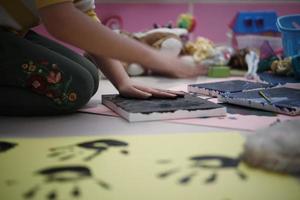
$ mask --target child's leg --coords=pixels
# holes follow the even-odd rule
[[[0,101],[0,114],[5,115],[46,115],[61,114],[73,112],[88,102],[94,93],[95,85],[95,81],[90,72],[85,68],[79,64],[64,56],[47,48],[15,35],[9,32],[4,31],[0,29],[0,92],[1,96]]]
[[[26,33],[25,39],[32,41],[34,43],[38,44],[58,53],[68,58],[77,63],[88,70],[91,74],[94,80],[94,86],[95,84],[94,93],[96,93],[98,89],[99,81],[98,70],[96,66],[86,58],[82,56],[68,48],[43,36],[38,34],[33,31],[29,31],[27,35]]]

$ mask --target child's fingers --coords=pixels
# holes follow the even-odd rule
[[[178,96],[174,93],[173,93],[163,90],[151,88],[140,86],[134,86],[138,89],[152,94],[153,97],[162,98],[175,98]]]
[[[200,65],[196,67],[195,66],[196,73],[199,75],[207,75],[208,73],[208,66]]]
[[[134,87],[131,87],[125,91],[122,92],[121,95],[127,97],[133,98],[146,99],[152,96],[152,94],[150,92],[144,91]]]
[[[167,90],[164,90],[160,89],[160,91],[161,91],[173,94],[177,96],[178,97],[183,97],[186,93],[182,91]]]

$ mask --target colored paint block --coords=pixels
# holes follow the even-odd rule
[[[288,88],[282,87],[280,88],[274,88],[252,91],[245,91],[243,92],[231,93],[220,95],[218,99],[223,102],[225,102],[239,105],[249,107],[265,110],[271,111],[288,115],[300,115],[300,90],[298,89]]]
[[[221,94],[229,93],[233,93],[251,90],[255,90],[259,89],[268,88],[272,87],[273,85],[263,83],[253,82],[241,80],[231,80],[229,81],[224,81],[208,83],[192,84],[188,85],[188,92],[189,92],[211,96],[216,97]]]
[[[230,68],[227,66],[211,66],[213,67],[209,67],[208,73],[208,77],[213,77],[217,78],[228,77],[230,76]]]
[[[152,98],[144,100],[140,99],[126,98],[119,95],[111,95],[102,95],[102,103],[120,115],[127,120],[131,122],[138,121],[150,121],[155,120],[176,119],[202,117],[222,116],[226,115],[226,108],[222,106],[190,94],[186,94],[182,97],[174,98],[176,99],[156,98]]]

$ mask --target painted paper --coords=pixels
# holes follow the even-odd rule
[[[300,185],[299,178],[289,175],[277,174],[249,167],[240,160],[239,156],[243,150],[244,138],[237,133],[216,133],[148,135],[82,137],[75,137],[36,139],[1,138],[1,142],[16,145],[0,153],[0,199],[27,200],[36,200],[79,199],[83,200],[98,199],[113,200],[120,199],[127,200],[180,199],[199,200],[199,199],[222,200],[228,199],[235,200],[269,199],[278,200],[286,199],[293,200],[300,200]]]

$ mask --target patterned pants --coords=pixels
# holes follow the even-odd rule
[[[34,32],[30,31],[22,38],[12,33],[0,29],[0,115],[15,115],[24,116],[47,115],[65,114],[74,112],[88,102],[98,89],[99,80],[97,67],[88,60],[82,56],[77,54],[69,49]]]

